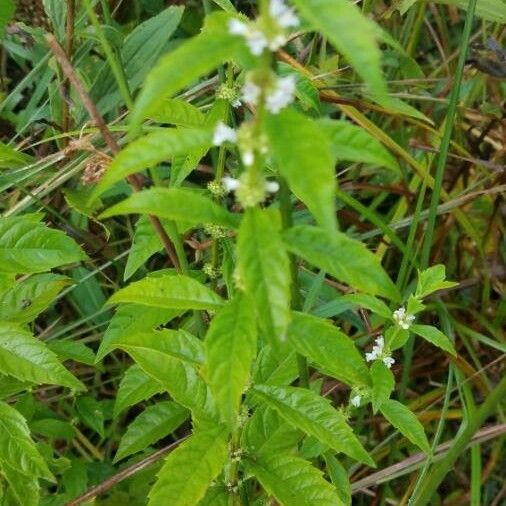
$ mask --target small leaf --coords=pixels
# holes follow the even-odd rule
[[[287,253],[272,219],[267,212],[258,208],[247,209],[239,230],[237,246],[238,265],[240,277],[244,285],[245,292],[253,297],[259,319],[260,327],[274,344],[278,343],[286,338],[286,331],[290,318],[290,282],[289,259]]]
[[[205,115],[196,107],[182,99],[166,98],[166,99],[158,103],[157,108],[150,113],[149,117],[155,121],[161,123],[174,124],[172,125],[187,127],[199,127],[203,125],[205,121]]]
[[[217,309],[223,305],[223,300],[216,293],[197,281],[189,277],[181,275],[165,275],[160,277],[148,277],[136,282],[132,283],[128,286],[119,290],[108,300],[108,304],[123,303],[134,303],[154,307],[170,309],[183,310],[193,309],[196,310],[213,310]]]
[[[417,335],[421,337],[438,347],[444,350],[454,356],[458,355],[457,354],[454,346],[450,339],[442,332],[434,326],[426,325],[411,325],[410,330]]]
[[[364,129],[353,124],[349,121],[341,120],[322,119],[317,122],[331,141],[332,154],[335,160],[342,161],[361,162],[388,168],[400,175],[400,169],[396,160],[383,145],[374,137]]]
[[[348,294],[343,296],[340,300],[368,309],[374,313],[386,319],[391,320],[392,318],[392,313],[386,304],[382,301],[371,295],[365,294]]]
[[[235,228],[238,223],[238,217],[217,204],[209,198],[185,188],[154,188],[135,193],[125,200],[113,206],[100,215],[101,218],[127,214],[147,214],[176,221],[195,225],[210,223],[221,225],[226,227]]]
[[[250,375],[251,363],[256,353],[256,323],[255,316],[251,309],[251,300],[246,296],[238,296],[226,304],[217,314],[212,321],[205,339],[207,376],[209,385],[215,399],[221,415],[231,428],[237,426],[241,397],[246,389]]]
[[[336,229],[335,206],[335,199],[336,179],[329,139],[318,125],[311,119],[292,109],[286,109],[275,115],[269,115],[266,121],[266,129],[273,157],[277,164],[281,174],[287,181],[292,191],[308,208],[322,227],[332,232]]]
[[[334,487],[323,478],[322,472],[314,467],[306,460],[290,455],[271,454],[247,461],[246,466],[249,471],[254,474],[268,494],[274,496],[279,503],[283,506],[344,506]]]
[[[227,458],[227,432],[221,427],[197,431],[184,442],[166,458],[165,462],[158,474],[158,479],[149,494],[148,506],[183,506],[196,505],[204,496],[211,483],[220,473]],[[189,479],[188,473],[191,469],[191,479]]]
[[[373,386],[372,392],[373,396],[373,409],[375,413],[387,399],[388,400],[395,386],[395,379],[393,374],[389,368],[380,360],[375,360],[372,365],[370,370]]]
[[[67,340],[68,341],[52,341],[48,343],[48,347],[56,354],[61,361],[70,360],[93,366],[95,363],[95,356],[92,350],[84,344],[80,342],[71,341]]]
[[[37,419],[30,423],[30,428],[33,432],[49,438],[60,439],[71,441],[76,435],[74,427],[69,423],[53,418]]]
[[[350,481],[347,471],[338,459],[330,452],[325,452],[324,457],[326,463],[327,471],[332,482],[336,488],[336,491],[343,503],[347,506],[351,506],[352,502],[352,493]]]
[[[421,299],[438,290],[446,288],[450,288],[457,285],[457,283],[449,281],[445,281],[446,274],[445,273],[445,265],[439,264],[418,272],[418,282],[415,295],[416,298]]]
[[[0,218],[0,272],[24,274],[44,272],[54,268],[86,259],[86,256],[75,242],[61,231],[48,228],[42,223],[26,216],[16,217]]]
[[[336,451],[344,453],[361,462],[374,466],[374,462],[349,427],[343,414],[332,407],[328,401],[311,390],[293,387],[281,387],[265,385],[255,385],[252,390],[255,397],[261,400],[265,404],[277,410],[280,415],[290,423],[307,434],[313,436]]]
[[[130,424],[125,434],[121,439],[119,447],[113,461],[116,462],[130,455],[144,450],[151,445],[171,433],[176,429],[185,421],[189,414],[186,409],[171,401],[164,401],[148,407]]]
[[[377,257],[360,242],[340,232],[329,233],[321,228],[302,225],[288,229],[284,234],[285,242],[289,250],[317,267],[330,274],[340,281],[344,282],[357,289],[373,295],[379,295],[397,301],[400,297],[396,287],[381,265]]]
[[[103,438],[105,437],[104,424],[104,415],[101,404],[95,399],[89,396],[82,396],[77,398],[75,404],[77,412],[82,422],[97,433]]]
[[[414,414],[405,406],[399,402],[391,399],[390,399],[383,402],[380,408],[381,412],[390,423],[397,429],[410,441],[428,454],[431,452],[430,447],[422,425]]]
[[[22,381],[29,381],[39,384],[52,384],[65,386],[77,390],[85,390],[84,385],[67,370],[58,360],[55,354],[41,341],[36,338],[28,331],[14,324],[8,323],[0,323],[0,372],[14,377]]]
[[[42,477],[54,482],[54,478],[47,465],[31,438],[30,434],[26,421],[18,411],[4,402],[0,402],[0,467],[6,465],[26,476]]]
[[[117,418],[119,414],[129,407],[148,399],[155,395],[164,391],[162,385],[145,372],[136,363],[126,370],[121,380],[116,396],[114,408],[114,417]]]
[[[369,373],[362,356],[357,349],[351,339],[328,322],[317,317],[301,313],[293,313],[293,319],[288,331],[289,341],[299,353],[307,357],[321,367],[325,373],[350,385],[370,386],[370,380]]]

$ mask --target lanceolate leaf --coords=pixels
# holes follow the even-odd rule
[[[392,320],[392,312],[385,303],[373,296],[366,294],[348,294],[343,296],[341,300],[368,309],[373,312],[386,319]]]
[[[291,228],[284,233],[285,242],[289,250],[343,282],[347,283],[352,287],[373,295],[380,295],[393,300],[399,300],[399,293],[393,282],[382,267],[377,257],[360,242],[340,232],[335,232],[331,234],[320,228],[301,225]]]
[[[434,345],[446,351],[452,355],[456,356],[457,354],[454,345],[446,335],[434,326],[426,325],[413,325],[409,328],[412,332],[428,341]]]
[[[289,341],[299,353],[307,357],[321,367],[327,374],[352,386],[356,385],[369,386],[370,382],[369,373],[362,356],[358,351],[351,339],[327,321],[317,317],[301,313],[293,313],[292,322],[288,330]]]
[[[179,310],[195,309],[196,310],[215,310],[222,306],[223,300],[214,292],[194,279],[181,275],[169,275],[171,274],[159,277],[148,277],[136,282],[132,283],[128,286],[116,292],[107,302],[111,304],[116,303],[134,303],[154,307]]]
[[[188,411],[179,405],[171,401],[164,401],[148,407],[130,424],[126,432],[122,438],[114,460],[116,462],[128,456],[143,450],[149,446],[172,432],[183,423],[188,416]]]
[[[238,224],[238,216],[229,212],[204,195],[200,195],[194,191],[182,188],[154,188],[135,193],[125,200],[111,207],[99,216],[103,218],[118,215],[137,213],[142,214],[148,214],[181,222],[197,225],[207,223],[212,223],[232,228]]]
[[[422,425],[414,414],[405,406],[399,402],[391,399],[384,401],[381,405],[380,410],[387,420],[409,440],[416,445],[426,453],[430,453],[430,447]]]
[[[162,468],[158,474],[158,479],[149,494],[148,506],[182,506],[197,505],[204,496],[211,483],[221,471],[227,457],[227,432],[222,426],[217,428],[197,431],[168,456]]]
[[[39,384],[52,384],[65,386],[77,390],[85,390],[84,385],[67,370],[58,360],[56,356],[44,343],[33,336],[30,332],[15,324],[7,323],[0,323],[0,372],[14,377],[20,380],[33,382]]]
[[[0,402],[0,468],[4,465],[10,466],[13,470],[27,476],[42,477],[51,481],[55,480],[31,438],[28,427],[24,418],[18,411],[4,402]]]
[[[373,409],[375,413],[385,401],[390,397],[395,385],[395,379],[390,369],[380,360],[373,361],[371,368],[371,374],[373,385]]]
[[[209,385],[223,419],[233,428],[237,425],[241,397],[245,390],[250,376],[251,363],[255,355],[256,349],[256,319],[251,307],[252,305],[250,298],[246,296],[238,296],[226,304],[217,314],[212,321],[205,340],[207,376]]]
[[[343,414],[333,408],[327,400],[310,390],[293,387],[280,387],[265,385],[255,385],[252,390],[256,398],[260,399],[262,403],[277,410],[280,415],[290,423],[308,434],[313,436],[336,451],[344,453],[361,462],[374,466],[373,461],[349,427]]]
[[[158,122],[176,125],[186,127],[199,127],[203,125],[205,121],[205,115],[196,107],[182,99],[167,98],[157,104],[157,108],[150,113],[150,118]]]
[[[0,272],[26,274],[44,272],[56,267],[84,260],[86,256],[75,242],[60,231],[48,228],[42,223],[28,216],[0,218]]]
[[[400,170],[397,161],[379,141],[365,130],[353,124],[349,121],[339,120],[322,119],[317,122],[330,139],[332,152],[335,160],[340,161],[344,161],[361,162],[388,168],[399,174]]]
[[[247,211],[244,216],[240,228],[238,238],[238,260],[239,274],[246,293],[251,295],[254,299],[260,325],[269,339],[275,343],[286,340],[286,331],[290,318],[290,276],[288,255],[271,217],[267,212],[260,209],[254,208]]]
[[[307,461],[295,456],[279,454],[275,453],[248,460],[246,465],[248,470],[253,473],[267,492],[276,498],[281,506],[345,506],[339,497],[335,488],[323,478],[322,472],[314,467]]]
[[[299,11],[300,15],[308,21],[314,30],[322,32],[337,49],[342,53],[357,72],[368,85],[370,92],[379,97],[385,97],[387,93],[386,85],[381,71],[381,54],[376,42],[376,37],[378,30],[375,24],[360,12],[354,4],[345,0],[293,0]]]
[[[336,179],[332,154],[329,140],[318,124],[311,119],[292,109],[287,109],[276,115],[270,115],[266,122],[266,129],[273,156],[279,168],[281,175],[286,178],[291,189],[296,196],[305,203],[322,227],[332,232],[336,228],[335,207],[335,197]]]
[[[211,129],[165,128],[146,135],[132,142],[117,155],[89,197],[88,206],[97,199],[101,194],[115,183],[122,180],[132,174],[154,166],[175,156],[183,154],[197,147],[210,146],[212,134]]]

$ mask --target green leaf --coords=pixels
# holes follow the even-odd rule
[[[136,333],[143,331],[151,330],[156,327],[169,321],[183,312],[181,310],[153,307],[149,307],[138,304],[130,304],[119,307],[111,320],[100,345],[96,358],[96,362],[101,360],[116,347],[116,343],[121,341],[123,335]]]
[[[164,128],[146,135],[130,143],[116,156],[99,182],[94,189],[89,198],[88,205],[92,204],[102,193],[116,183],[135,173],[155,166],[162,162],[179,155],[185,154],[192,149],[211,145],[212,134],[211,129]]]
[[[286,339],[286,330],[290,320],[290,277],[289,258],[278,232],[269,213],[258,208],[251,208],[246,211],[239,230],[237,244],[238,268],[241,281],[244,285],[245,292],[254,298],[260,326],[270,340],[275,344]]]
[[[22,381],[29,381],[39,384],[52,384],[65,386],[77,390],[85,390],[84,385],[67,370],[58,360],[56,356],[43,342],[36,338],[28,331],[14,324],[0,322],[0,372],[14,377]]]
[[[74,427],[69,423],[53,418],[46,418],[30,422],[30,428],[33,432],[49,438],[71,441],[76,435]]]
[[[238,216],[229,212],[209,198],[186,188],[159,188],[155,187],[144,191],[135,193],[123,201],[113,206],[100,215],[100,219],[112,216],[136,213],[141,214],[148,214],[194,225],[212,223],[232,228],[238,225]]]
[[[335,160],[342,161],[361,162],[388,168],[392,170],[397,174],[400,174],[400,169],[396,160],[384,146],[374,137],[364,129],[351,123],[350,121],[342,120],[321,119],[317,122],[331,141],[332,154]]]
[[[2,462],[0,466],[0,470],[5,478],[10,487],[9,491],[15,499],[19,506],[40,506],[40,488],[37,476],[23,474],[4,462]]]
[[[215,484],[214,486],[209,488],[206,493],[205,497],[198,503],[198,506],[229,506],[229,501],[230,497],[225,487]]]
[[[93,430],[103,438],[105,437],[104,425],[105,419],[101,404],[97,400],[90,396],[81,396],[76,399],[75,407],[82,422],[87,426]]]
[[[2,294],[2,304],[0,304],[0,320],[5,320],[20,323],[27,323],[33,320],[53,303],[58,294],[62,289],[70,284],[70,279],[64,276],[46,273],[32,276],[20,282],[18,282],[8,290]]]
[[[0,402],[0,467],[6,465],[26,476],[41,477],[54,482],[54,478],[42,456],[37,449],[35,444],[30,437],[30,433],[26,421],[18,411],[4,402]]]
[[[372,400],[374,413],[376,413],[383,403],[388,400],[395,386],[395,379],[393,374],[389,368],[380,360],[375,360],[372,365],[370,371],[373,385],[372,394],[373,399]]]
[[[351,506],[352,502],[352,493],[350,481],[347,470],[344,467],[331,452],[326,452],[324,455],[327,471],[332,482],[336,488],[336,491],[343,503],[347,506]]]
[[[381,412],[390,423],[393,426],[397,429],[410,441],[428,454],[431,452],[430,447],[422,425],[414,414],[405,406],[399,402],[391,399],[390,399],[383,402],[380,408]]]
[[[13,16],[15,12],[16,8],[16,3],[12,0],[2,0],[2,3],[0,5],[0,37],[2,37],[4,32],[5,27],[9,22]],[[0,155],[1,157],[1,150]]]
[[[374,466],[374,462],[363,447],[346,422],[345,416],[330,405],[329,401],[310,390],[293,387],[281,387],[266,385],[255,385],[252,390],[256,398],[260,399],[262,403],[277,410],[280,415],[290,423],[307,434],[313,436],[336,451],[344,453],[361,462]]]
[[[148,407],[130,424],[125,434],[121,439],[119,447],[113,461],[116,462],[130,455],[144,450],[151,445],[171,433],[176,429],[185,421],[189,414],[187,410],[179,405],[171,401],[164,401]]]
[[[108,299],[108,304],[125,303],[134,303],[154,307],[181,310],[215,310],[223,306],[223,300],[216,293],[197,281],[187,276],[170,274],[155,278],[149,277],[133,283],[117,292]]]
[[[10,146],[0,142],[0,169],[7,169],[16,168],[22,166],[28,165],[34,161],[34,158],[21,152],[14,149]],[[3,29],[2,22],[2,9],[6,9],[6,7],[11,0],[7,0],[7,4],[0,5],[0,37],[2,34]]]
[[[362,355],[357,349],[351,339],[327,321],[317,317],[301,313],[293,313],[292,322],[288,330],[289,341],[297,352],[307,357],[321,367],[325,373],[350,385],[370,386],[370,381],[369,373]]]
[[[136,363],[126,370],[120,382],[116,396],[114,408],[114,418],[118,418],[119,414],[129,407],[148,399],[155,395],[164,391],[162,385],[145,372]]]
[[[398,290],[388,275],[384,270],[378,258],[360,242],[340,232],[329,233],[321,228],[302,225],[293,227],[284,233],[284,238],[288,249],[305,260],[333,276],[338,280],[346,283],[354,288],[373,295],[379,295],[396,301],[400,298]]]
[[[271,454],[260,457],[254,461],[249,459],[245,465],[249,471],[256,476],[263,488],[283,506],[344,506],[334,487],[323,478],[322,472],[314,467],[306,460],[290,455]]]
[[[151,112],[149,117],[155,121],[162,123],[172,124],[177,126],[190,127],[202,127],[205,121],[205,115],[196,107],[182,99],[174,99],[168,98],[157,104],[157,108]]]
[[[227,457],[227,431],[220,427],[212,429],[197,431],[184,442],[166,458],[164,465],[158,474],[158,479],[149,494],[148,506],[185,506],[196,505],[204,496],[212,481],[220,474]],[[192,472],[189,480],[188,472]]]
[[[92,350],[83,343],[68,340],[66,341],[52,341],[48,343],[48,347],[56,354],[61,361],[70,360],[92,366],[95,364],[95,356]]]
[[[335,201],[336,177],[329,139],[315,121],[292,109],[286,109],[275,115],[269,115],[266,120],[266,130],[273,157],[279,169],[280,174],[286,179],[292,191],[308,208],[322,227],[330,231],[336,230]]]
[[[254,382],[283,386],[291,383],[297,378],[299,374],[295,352],[287,350],[288,352],[280,355],[271,345],[264,345],[260,350],[254,365]]]
[[[226,12],[235,13],[237,12],[230,0],[213,0],[215,4],[216,4],[226,11]]]
[[[379,97],[384,97],[388,94],[381,67],[381,53],[376,43],[378,29],[375,23],[362,14],[354,4],[345,0],[292,0],[303,18],[307,20],[315,31],[322,32],[336,48],[340,52],[345,56],[348,61],[367,84],[370,92]]]
[[[445,273],[445,265],[439,264],[418,272],[418,282],[415,294],[415,298],[421,299],[434,292],[446,288],[450,288],[457,285],[458,283],[449,281],[445,281],[446,274]]]
[[[152,112],[157,109],[160,102],[175,94],[200,77],[207,74],[227,60],[233,60],[239,57],[244,58],[246,49],[243,39],[229,34],[226,25],[230,15],[223,13],[215,13],[207,17],[205,26],[199,35],[183,43],[175,50],[165,55],[148,75],[131,114],[131,128],[135,132],[144,118],[149,116]]]
[[[0,272],[24,274],[44,272],[56,267],[84,260],[86,256],[75,242],[60,231],[48,228],[42,223],[26,216],[16,217],[0,218]]]
[[[237,424],[242,395],[245,391],[250,377],[251,364],[256,352],[256,319],[251,307],[251,300],[246,296],[239,295],[227,303],[217,314],[213,319],[205,338],[206,362],[206,376],[220,413],[225,422],[233,429]]]
[[[340,300],[368,309],[374,313],[386,319],[391,320],[392,318],[392,313],[386,304],[382,301],[371,295],[365,294],[348,294],[343,296]]]
[[[454,356],[458,355],[457,354],[454,346],[450,339],[442,332],[434,326],[426,325],[411,325],[410,330],[415,334],[419,336]]]

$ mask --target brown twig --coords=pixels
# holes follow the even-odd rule
[[[68,0],[67,5],[65,35],[65,53],[70,63],[72,55],[74,36],[75,10],[75,0]],[[70,128],[71,121],[70,114],[70,109],[68,101],[70,94],[70,81],[66,77],[62,83],[63,98],[62,105],[62,128],[63,132],[67,132]],[[68,138],[65,136],[63,140],[65,147],[68,143]]]
[[[112,135],[105,121],[99,112],[95,104],[77,76],[64,50],[52,34],[47,34],[45,38],[52,52],[58,61],[64,74],[74,87],[89,114],[95,123],[110,150],[113,154],[117,154],[120,150],[118,143]],[[180,265],[173,245],[170,239],[158,218],[150,215],[149,218],[156,232],[159,236],[172,263],[177,271],[181,272]],[[138,192],[142,190],[142,182],[138,175],[134,174],[127,177],[128,182],[134,190]]]
[[[159,450],[138,462],[135,463],[128,467],[96,486],[91,488],[87,492],[67,503],[65,506],[77,506],[98,496],[106,492],[119,483],[150,466],[169,453],[182,443],[188,436],[182,438]]]

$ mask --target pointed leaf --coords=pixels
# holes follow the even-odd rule
[[[211,483],[220,473],[227,458],[227,432],[221,427],[196,432],[183,443],[167,457],[163,466],[158,475],[158,479],[150,492],[148,506],[183,506],[196,505],[204,496]],[[191,480],[187,473],[191,470]]]
[[[82,422],[87,426],[93,430],[103,438],[105,437],[104,425],[105,419],[102,406],[97,400],[90,396],[82,396],[77,398],[75,403],[77,412]]]
[[[347,506],[351,506],[352,502],[352,493],[350,481],[347,470],[331,452],[326,452],[324,455],[327,471],[332,482],[336,488],[336,491],[344,504]]]
[[[374,313],[386,319],[391,320],[392,318],[392,313],[388,307],[384,302],[377,298],[371,295],[365,294],[348,294],[343,296],[340,300],[368,309]]]
[[[68,340],[66,341],[52,341],[48,343],[48,348],[56,354],[61,361],[71,360],[93,366],[95,363],[95,355],[91,349],[81,342],[77,342]]]
[[[411,325],[410,329],[412,332],[428,341],[434,345],[444,350],[454,356],[458,355],[457,354],[454,346],[450,339],[442,332],[434,326],[426,325]]]
[[[450,288],[457,285],[458,283],[449,281],[445,281],[446,274],[444,265],[438,264],[418,273],[418,281],[415,295],[417,299],[421,299],[438,290],[446,288]]]
[[[149,117],[155,121],[185,127],[199,127],[203,125],[205,121],[205,115],[195,106],[182,99],[167,98],[157,104],[157,108],[150,113]]]
[[[255,385],[252,390],[256,398],[260,399],[263,403],[277,410],[279,414],[294,426],[313,436],[336,451],[344,453],[361,462],[374,466],[373,461],[354,434],[342,413],[334,409],[327,400],[310,390],[293,387],[281,387],[265,385]]]
[[[375,413],[386,400],[388,400],[395,386],[395,379],[391,370],[380,360],[375,360],[372,365],[370,371],[373,384],[372,395],[373,393],[373,409]]]
[[[331,234],[320,228],[301,225],[287,230],[284,234],[285,242],[289,250],[314,265],[333,276],[338,280],[344,282],[357,289],[373,295],[379,295],[394,300],[399,300],[399,292],[392,281],[381,265],[377,257],[360,242],[340,232],[335,232]]]

